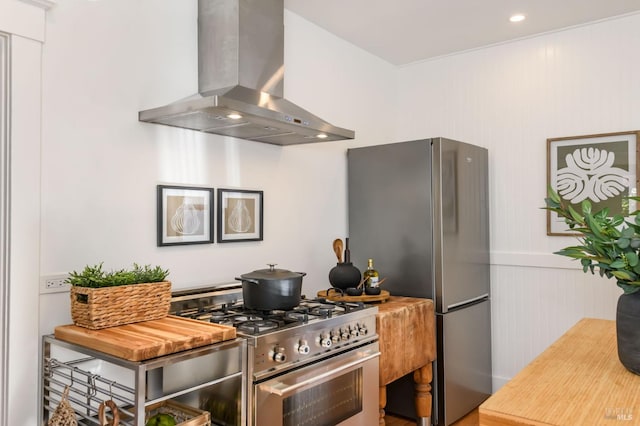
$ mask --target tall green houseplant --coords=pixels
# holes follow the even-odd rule
[[[564,219],[570,230],[579,233],[578,238],[579,244],[561,249],[554,254],[580,259],[584,273],[588,271],[594,274],[597,269],[599,274],[608,278],[615,278],[618,286],[622,288],[625,294],[637,293],[640,289],[640,222],[639,209],[629,214],[630,221],[619,215],[610,216],[607,208],[593,213],[591,203],[587,200],[583,201],[581,205],[582,212],[578,212],[571,204],[561,198],[557,192],[549,187],[548,196],[545,200],[547,210],[554,212]],[[631,200],[640,201],[640,197],[627,197]]]
[[[620,215],[609,216],[608,208],[593,213],[591,204],[587,199],[581,203],[582,213],[578,211],[556,193],[553,189],[549,188],[545,208],[556,213],[565,220],[570,230],[577,231],[579,244],[565,248],[554,253],[580,260],[584,271],[594,273],[597,268],[600,275],[616,279],[617,284],[625,292],[619,296],[616,311],[616,337],[618,357],[621,363],[632,373],[640,375],[640,301],[640,210],[632,211],[627,219]],[[629,200],[640,201],[640,197],[628,197]]]

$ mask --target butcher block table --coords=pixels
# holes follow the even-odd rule
[[[216,324],[185,318],[170,315],[161,319],[141,322],[94,330],[74,325],[64,325],[54,328],[54,334],[57,339],[83,346],[111,355],[131,361],[140,361],[220,342],[236,338],[236,331],[234,327]]]
[[[207,401],[216,401],[224,404],[225,398],[212,390],[211,386],[226,385],[244,401],[244,371],[246,363],[246,340],[237,338],[234,327],[174,316],[168,316],[161,319],[139,322],[95,330],[73,325],[62,325],[54,328],[54,336],[43,336],[41,388],[43,425],[47,424],[64,397],[63,389],[71,390],[68,395],[81,402],[73,407],[79,424],[108,424],[98,420],[105,411],[112,417],[112,406],[116,406],[124,425],[145,426],[147,414],[157,407],[166,405],[170,410],[189,414],[192,418],[180,425],[205,425],[204,411],[194,409],[199,404],[209,406]],[[179,408],[176,404],[187,401],[188,408]],[[245,415],[239,410],[231,409],[242,419]],[[175,401],[182,396],[185,401]],[[236,424],[245,424],[243,419]],[[198,399],[206,396],[206,401]]]
[[[484,402],[479,409],[479,420],[481,426],[565,425],[569,426],[580,425],[640,425],[640,377],[626,370],[618,359],[615,326],[615,321],[584,318],[569,330],[497,392]]]
[[[377,325],[381,355],[380,360],[380,375],[379,379],[380,389],[379,403],[380,409],[380,425],[385,425],[386,385],[412,372],[414,378],[416,391],[415,396],[416,410],[420,424],[430,424],[431,410],[431,397],[432,363],[435,359],[436,354],[435,333],[435,318],[433,301],[428,299],[392,296],[386,302],[378,304]]]

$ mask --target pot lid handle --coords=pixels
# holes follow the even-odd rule
[[[269,270],[270,272],[274,272],[275,268],[275,266],[278,264],[274,264],[268,263],[270,264],[266,264],[269,266]]]
[[[260,283],[261,282],[255,279],[249,278],[241,278],[235,277],[236,280],[241,281],[245,281],[254,284],[259,285]]]

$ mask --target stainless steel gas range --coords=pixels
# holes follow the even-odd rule
[[[238,336],[245,338],[248,346],[246,416],[249,426],[326,426],[330,425],[355,426],[378,424],[378,400],[379,352],[376,319],[377,307],[360,303],[332,302],[321,298],[303,299],[297,307],[286,311],[254,311],[242,307],[242,286],[238,283],[227,285],[173,292],[170,314],[235,326]]]

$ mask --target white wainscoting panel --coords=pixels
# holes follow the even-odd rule
[[[491,270],[492,292],[492,343],[494,392],[516,374],[579,320],[584,317],[615,319],[616,300],[622,293],[613,280],[604,279],[597,275],[585,274],[579,269],[548,268],[542,267],[514,265],[493,265]]]

